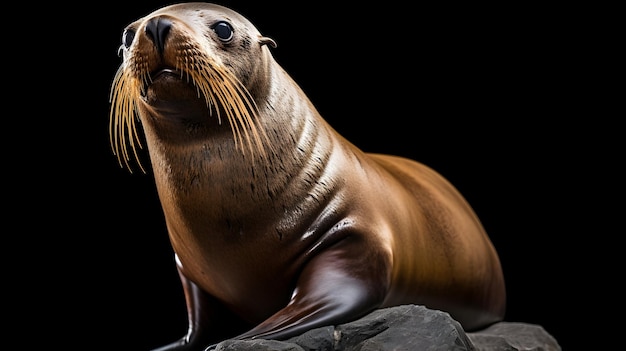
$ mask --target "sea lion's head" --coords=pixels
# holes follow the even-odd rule
[[[124,29],[119,53],[123,60],[114,78],[111,91],[110,140],[113,150],[122,166],[130,167],[131,154],[143,169],[137,156],[137,147],[142,147],[135,122],[140,119],[144,128],[160,138],[176,138],[178,142],[185,140],[193,140],[194,133],[209,128],[227,131],[232,144],[242,152],[265,154],[264,143],[266,139],[263,128],[259,128],[255,98],[266,90],[266,79],[263,72],[269,55],[268,45],[275,47],[275,41],[262,35],[246,18],[228,8],[208,3],[185,3],[164,7],[130,24]],[[222,121],[228,121],[228,126],[223,126]]]

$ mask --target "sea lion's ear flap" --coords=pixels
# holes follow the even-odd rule
[[[259,39],[259,43],[262,45],[268,45],[272,47],[272,48],[276,48],[277,46],[276,42],[272,39],[268,37],[262,36],[260,36]]]

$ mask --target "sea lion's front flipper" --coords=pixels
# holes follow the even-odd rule
[[[176,259],[178,272],[184,293],[188,316],[189,325],[187,334],[179,340],[172,343],[153,350],[151,351],[190,351],[201,350],[209,344],[220,341],[238,334],[250,327],[237,317],[224,306],[219,300],[207,293],[184,275],[180,262]]]
[[[262,338],[281,340],[298,335],[310,329],[327,325],[335,325],[358,318],[380,306],[386,294],[389,283],[389,260],[380,252],[374,251],[355,236],[349,236],[334,245],[323,250],[307,263],[300,276],[289,304],[251,330],[237,337],[237,339]]]

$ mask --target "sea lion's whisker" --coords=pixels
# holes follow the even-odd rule
[[[207,102],[208,107],[212,104],[216,106],[222,106],[231,127],[235,144],[241,151],[245,153],[244,142],[248,145],[248,150],[254,155],[255,145],[257,150],[261,155],[265,154],[262,138],[260,137],[259,130],[255,122],[258,118],[256,111],[256,106],[249,93],[242,83],[234,77],[227,71],[213,62],[205,62],[201,65],[197,63],[196,69],[189,70],[192,78],[192,83],[199,88]],[[221,123],[221,117],[219,116],[221,109],[217,108],[218,118],[218,122]]]
[[[129,146],[132,150],[132,154],[144,174],[145,170],[141,163],[137,152],[137,148],[143,148],[136,126],[137,115],[135,102],[138,97],[138,92],[142,85],[135,79],[131,77],[127,70],[121,65],[114,77],[113,86],[110,95],[110,101],[113,106],[110,112],[109,137],[113,152],[116,156],[121,167],[125,167],[132,172],[129,162],[130,158]],[[145,78],[144,74],[140,80],[142,82]]]
[[[240,149],[245,152],[242,148],[243,143],[243,139],[242,134],[239,123],[236,123],[237,119],[233,116],[231,103],[231,99],[228,95],[228,90],[224,88],[223,84],[216,83],[212,79],[211,84],[214,88],[213,90],[216,94],[217,98],[221,104],[221,105],[225,107],[224,110],[232,130],[236,147]]]
[[[205,98],[207,106],[209,108],[209,112],[211,115],[213,110],[210,106],[217,106],[216,102],[213,96],[212,91],[216,90],[216,88],[212,86],[211,82],[214,81],[211,78],[210,72],[204,69],[201,69],[202,66],[194,61],[191,66],[195,66],[191,71],[192,72],[197,74],[197,76],[192,73],[192,78],[193,84],[200,88],[203,96]],[[218,124],[222,124],[221,114],[220,110],[216,108]]]

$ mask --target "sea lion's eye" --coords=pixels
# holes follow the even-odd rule
[[[232,26],[228,23],[223,21],[221,21],[212,26],[212,30],[216,33],[218,37],[221,41],[226,42],[230,41],[233,37],[233,30]]]
[[[122,36],[122,43],[125,48],[129,48],[131,45],[133,41],[135,35],[135,31],[130,29],[125,29]]]

